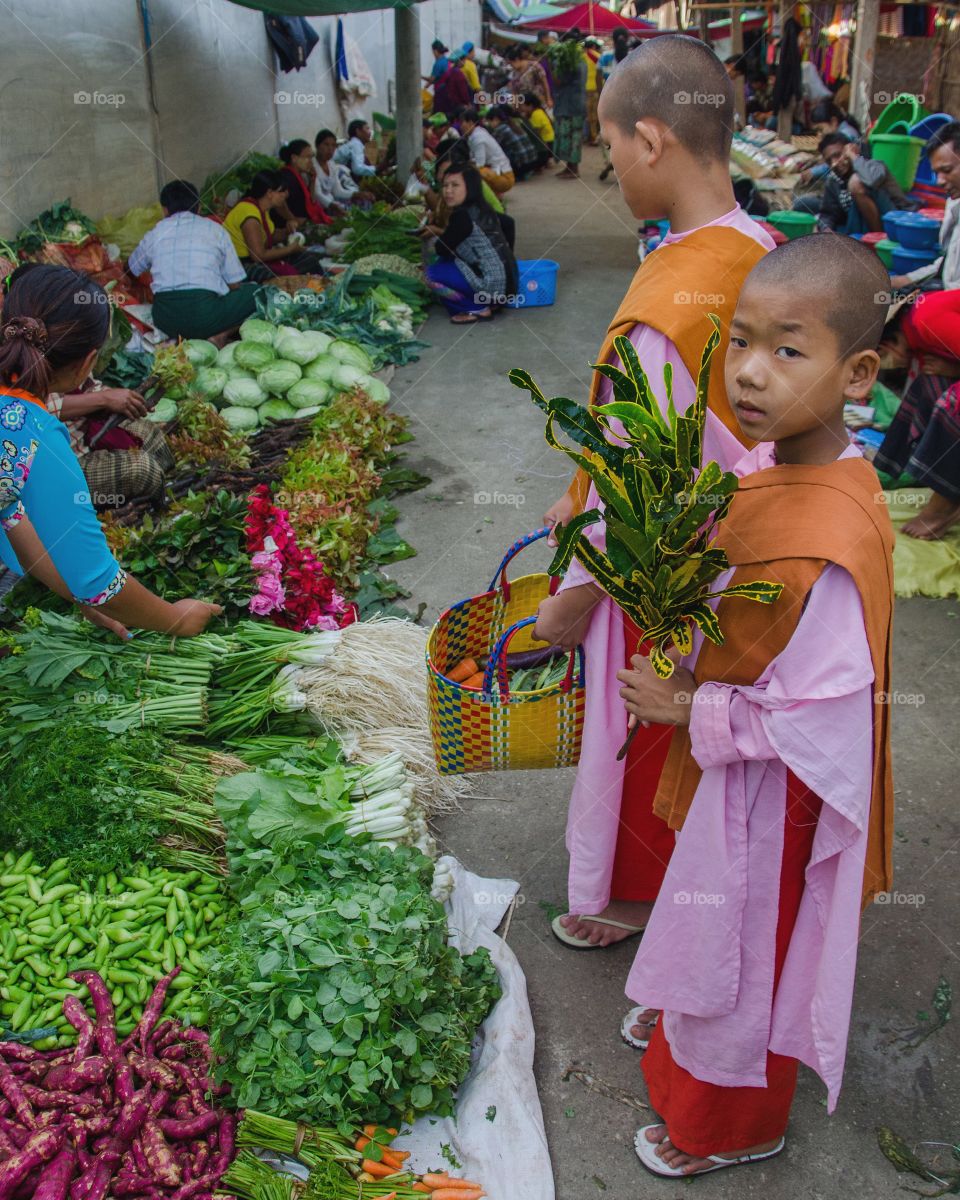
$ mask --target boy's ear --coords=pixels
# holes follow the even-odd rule
[[[850,356],[848,381],[844,389],[844,398],[847,402],[862,404],[868,400],[874,384],[877,379],[881,359],[875,350],[865,350]]]

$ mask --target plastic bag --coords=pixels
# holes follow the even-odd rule
[[[117,217],[106,217],[97,222],[97,231],[102,239],[116,244],[124,258],[129,256],[146,233],[150,231],[163,217],[163,211],[159,203],[143,207],[136,207]]]

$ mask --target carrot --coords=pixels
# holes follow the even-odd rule
[[[461,686],[466,689],[475,690],[481,690],[483,686],[484,676],[484,672],[477,672],[465,680]]]
[[[471,1181],[450,1176],[445,1172],[426,1173],[422,1178],[422,1182],[432,1189],[451,1189],[456,1191],[477,1190],[482,1190],[480,1185]]]
[[[397,1167],[367,1159],[363,1159],[361,1166],[362,1170],[375,1178],[385,1178],[397,1173]]]
[[[389,1149],[382,1143],[369,1136],[364,1135],[359,1138],[355,1144],[355,1149],[362,1152],[367,1146],[372,1144],[380,1148],[381,1154],[380,1163],[390,1167],[395,1171],[402,1169],[404,1161],[409,1156],[409,1152],[401,1153]]]
[[[485,1195],[482,1189],[476,1188],[472,1188],[466,1189],[454,1186],[448,1186],[432,1191],[432,1200],[478,1200]]]
[[[453,682],[460,683],[464,683],[471,675],[475,674],[479,671],[479,667],[475,659],[471,658],[466,658],[459,663],[451,670],[447,673],[447,678]]]
[[[431,1189],[422,1183],[417,1183],[412,1186],[412,1190],[417,1192],[430,1194]]]

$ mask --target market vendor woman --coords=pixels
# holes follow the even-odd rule
[[[315,273],[322,272],[318,255],[287,243],[290,231],[284,227],[277,227],[270,211],[286,205],[289,193],[279,172],[267,170],[255,174],[246,195],[227,214],[223,222],[250,280],[262,282],[276,276]]]
[[[34,268],[15,281],[5,299],[0,325],[0,558],[12,571],[29,574],[59,595],[80,605],[86,617],[121,634],[125,625],[184,636],[198,635],[221,607],[189,598],[172,603],[160,599],[127,574],[110,552],[88,495],[88,486],[70,443],[66,427],[47,411],[45,400],[50,392],[73,393],[88,376],[109,331],[110,309],[107,293],[85,275],[65,267],[44,265]]]

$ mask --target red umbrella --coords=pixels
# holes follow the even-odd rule
[[[593,0],[586,0],[555,16],[524,21],[521,18],[515,23],[525,29],[567,31],[577,28],[584,34],[597,34],[610,35],[618,27],[626,28],[630,32],[639,34],[660,32],[652,23],[634,18],[622,17]]]

